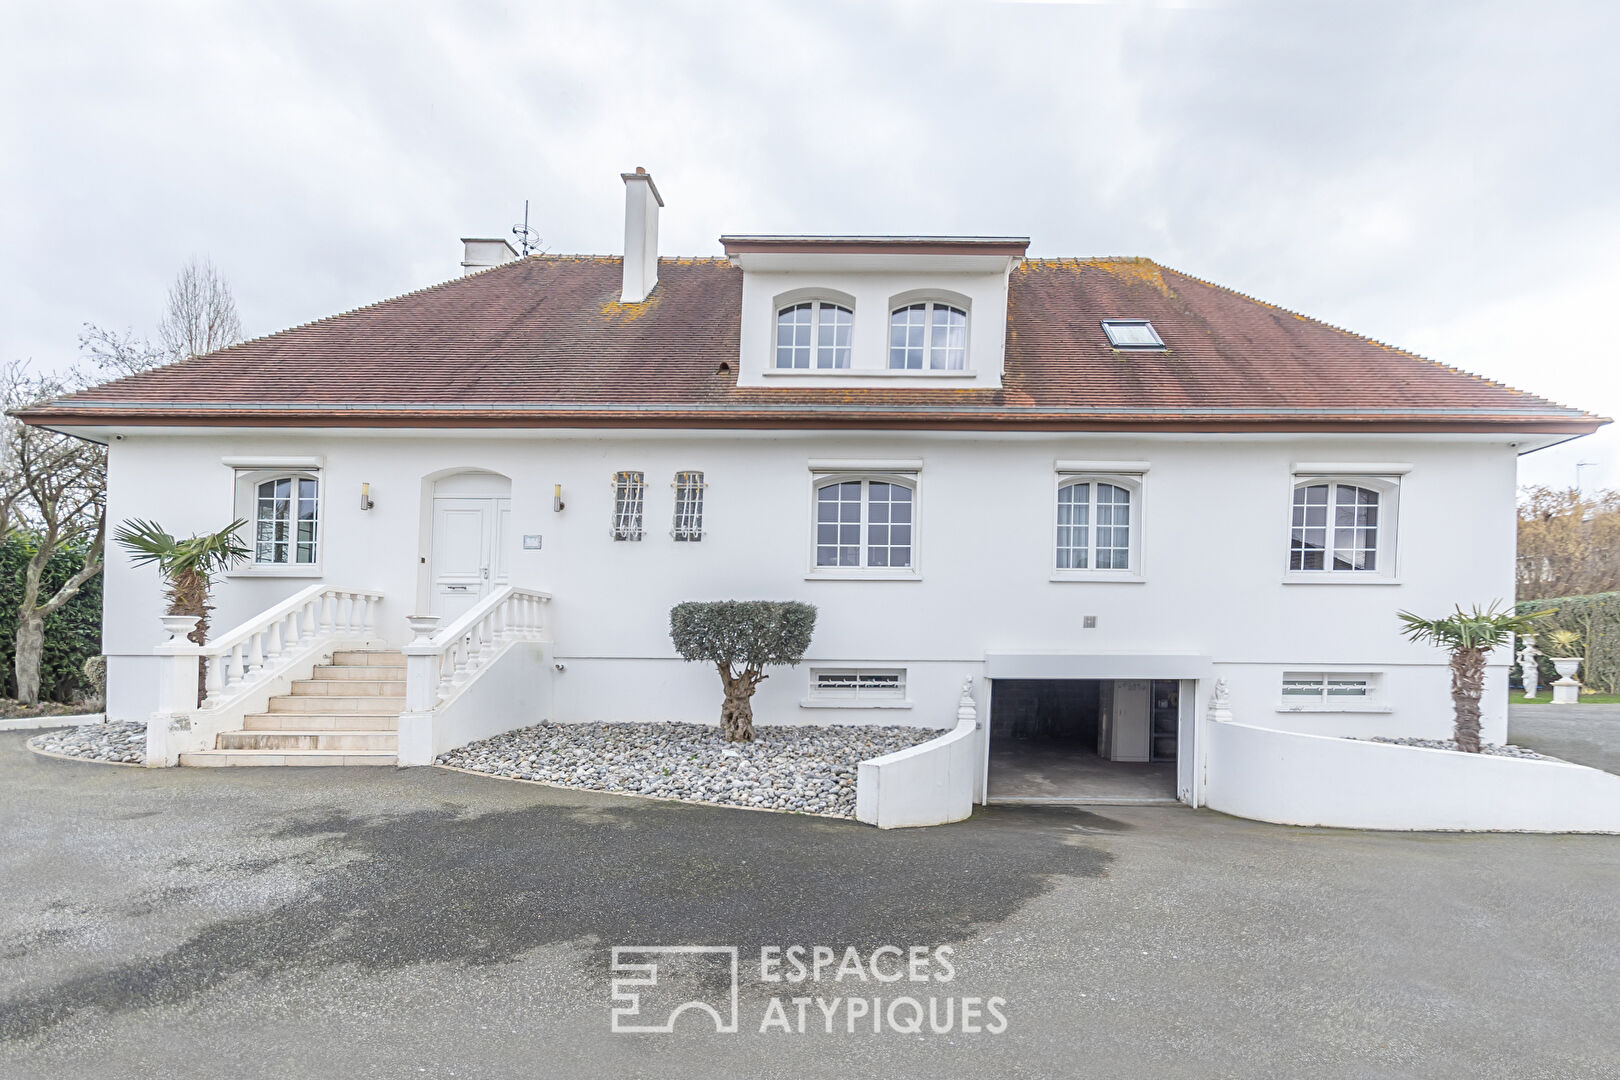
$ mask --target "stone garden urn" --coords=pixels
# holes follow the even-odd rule
[[[1553,684],[1553,704],[1575,704],[1579,702],[1580,683],[1574,677],[1581,662],[1581,657],[1552,657],[1551,661],[1560,677]]]

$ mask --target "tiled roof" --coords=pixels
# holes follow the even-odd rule
[[[539,255],[82,392],[23,414],[29,421],[62,424],[577,426],[833,426],[1104,429],[1281,429],[1590,431],[1602,420],[1270,305],[1142,259],[1026,260],[1012,273],[1003,389],[736,387],[742,272],[722,259],[661,259],[657,290],[642,304],[619,304],[620,259]],[[1098,325],[1103,318],[1150,318],[1170,348],[1166,353],[1113,351]]]

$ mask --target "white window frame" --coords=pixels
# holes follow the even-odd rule
[[[705,536],[704,525],[704,499],[707,486],[704,472],[700,470],[678,470],[671,485],[674,493],[674,501],[671,536],[675,542],[701,542]]]
[[[1397,562],[1399,532],[1401,476],[1304,471],[1296,468],[1292,475],[1286,501],[1283,559],[1283,582],[1289,584],[1400,584]],[[1371,489],[1379,494],[1375,566],[1372,570],[1331,569],[1332,560],[1335,502],[1340,485]],[[1303,487],[1328,484],[1328,543],[1324,553],[1324,568],[1320,570],[1293,569],[1293,512],[1296,493]]]
[[[1146,580],[1143,570],[1142,539],[1145,519],[1146,463],[1121,463],[1118,471],[1084,467],[1095,463],[1066,464],[1060,462],[1055,472],[1051,494],[1051,514],[1046,539],[1050,577],[1052,582],[1111,582],[1142,583]],[[1059,496],[1065,487],[1074,483],[1109,484],[1130,492],[1130,508],[1128,564],[1126,569],[1064,568],[1058,566]],[[1095,553],[1094,530],[1088,536],[1090,552]],[[1094,518],[1089,526],[1092,531],[1096,527]],[[1092,500],[1094,505],[1096,491],[1093,487]]]
[[[319,578],[324,576],[324,558],[330,527],[326,506],[327,479],[321,466],[275,465],[268,463],[260,467],[234,466],[233,519],[247,522],[237,536],[249,549],[248,559],[228,572],[228,576],[256,576],[302,578]],[[263,483],[280,479],[313,480],[316,485],[315,561],[308,563],[257,563],[257,517],[258,489]],[[296,558],[296,540],[293,552]]]
[[[808,500],[808,559],[807,580],[921,580],[920,543],[922,531],[922,488],[919,468],[912,470],[889,468],[863,468],[819,469],[812,463]],[[867,567],[869,530],[869,488],[863,488],[861,505],[860,536],[861,566],[817,566],[819,490],[831,484],[862,481],[895,484],[908,488],[912,493],[910,567]]]
[[[908,670],[902,666],[884,667],[857,665],[818,665],[810,668],[807,695],[800,703],[801,708],[814,709],[910,709],[913,704],[909,698]],[[822,680],[828,676],[851,677],[854,681],[847,690],[823,687]],[[870,676],[897,677],[893,685],[863,688],[860,681]]]
[[[1150,320],[1134,318],[1113,318],[1101,320],[1101,325],[1111,348],[1119,351],[1130,352],[1164,352],[1168,350],[1161,336]],[[1114,327],[1144,327],[1153,338],[1152,343],[1123,343],[1115,339]]]
[[[916,375],[921,374],[940,373],[964,375],[972,372],[971,340],[972,318],[970,306],[960,298],[925,296],[897,297],[891,301],[884,329],[883,368],[891,373]],[[919,367],[894,367],[894,347],[892,338],[895,315],[917,307],[924,308],[923,335],[923,364]],[[962,357],[960,367],[934,367],[934,346],[932,340],[936,309],[948,309],[962,316]]]
[[[778,299],[774,308],[769,369],[778,372],[804,374],[819,372],[848,372],[853,365],[855,337],[855,306],[852,299],[822,295],[790,295]],[[784,366],[780,364],[781,355],[780,330],[782,317],[789,312],[806,306],[810,307],[810,321],[809,362],[806,367]],[[835,343],[831,348],[834,362],[830,367],[820,364],[822,349],[820,341],[823,308],[835,309],[849,315],[849,343],[845,348],[844,364],[837,363],[839,347]]]
[[[1278,684],[1279,703],[1275,711],[1281,713],[1390,713],[1392,708],[1384,704],[1380,694],[1383,673],[1365,670],[1341,671],[1318,667],[1282,671]],[[1365,694],[1332,696],[1327,693],[1329,685],[1334,682],[1363,682],[1367,688]],[[1285,686],[1291,682],[1315,682],[1321,684],[1321,692],[1313,697],[1285,694]]]
[[[616,542],[638,542],[644,539],[645,533],[644,527],[646,494],[645,473],[641,470],[617,470],[609,483],[613,491],[610,536]]]

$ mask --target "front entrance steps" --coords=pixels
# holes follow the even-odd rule
[[[180,755],[180,765],[217,766],[396,765],[398,716],[405,709],[405,658],[402,653],[341,651],[334,653],[329,663],[315,667],[311,679],[294,681],[290,694],[271,698],[264,713],[245,716],[242,730],[218,733],[215,748]]]

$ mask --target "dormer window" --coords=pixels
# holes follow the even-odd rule
[[[853,314],[851,309],[837,304],[818,300],[799,303],[782,308],[777,312],[776,369],[842,369],[850,367]]]
[[[1166,346],[1150,322],[1146,320],[1103,320],[1101,324],[1112,347],[1121,350],[1164,350]]]
[[[948,304],[929,301],[911,304],[895,309],[891,316],[889,368],[893,370],[965,370],[967,312]]]

